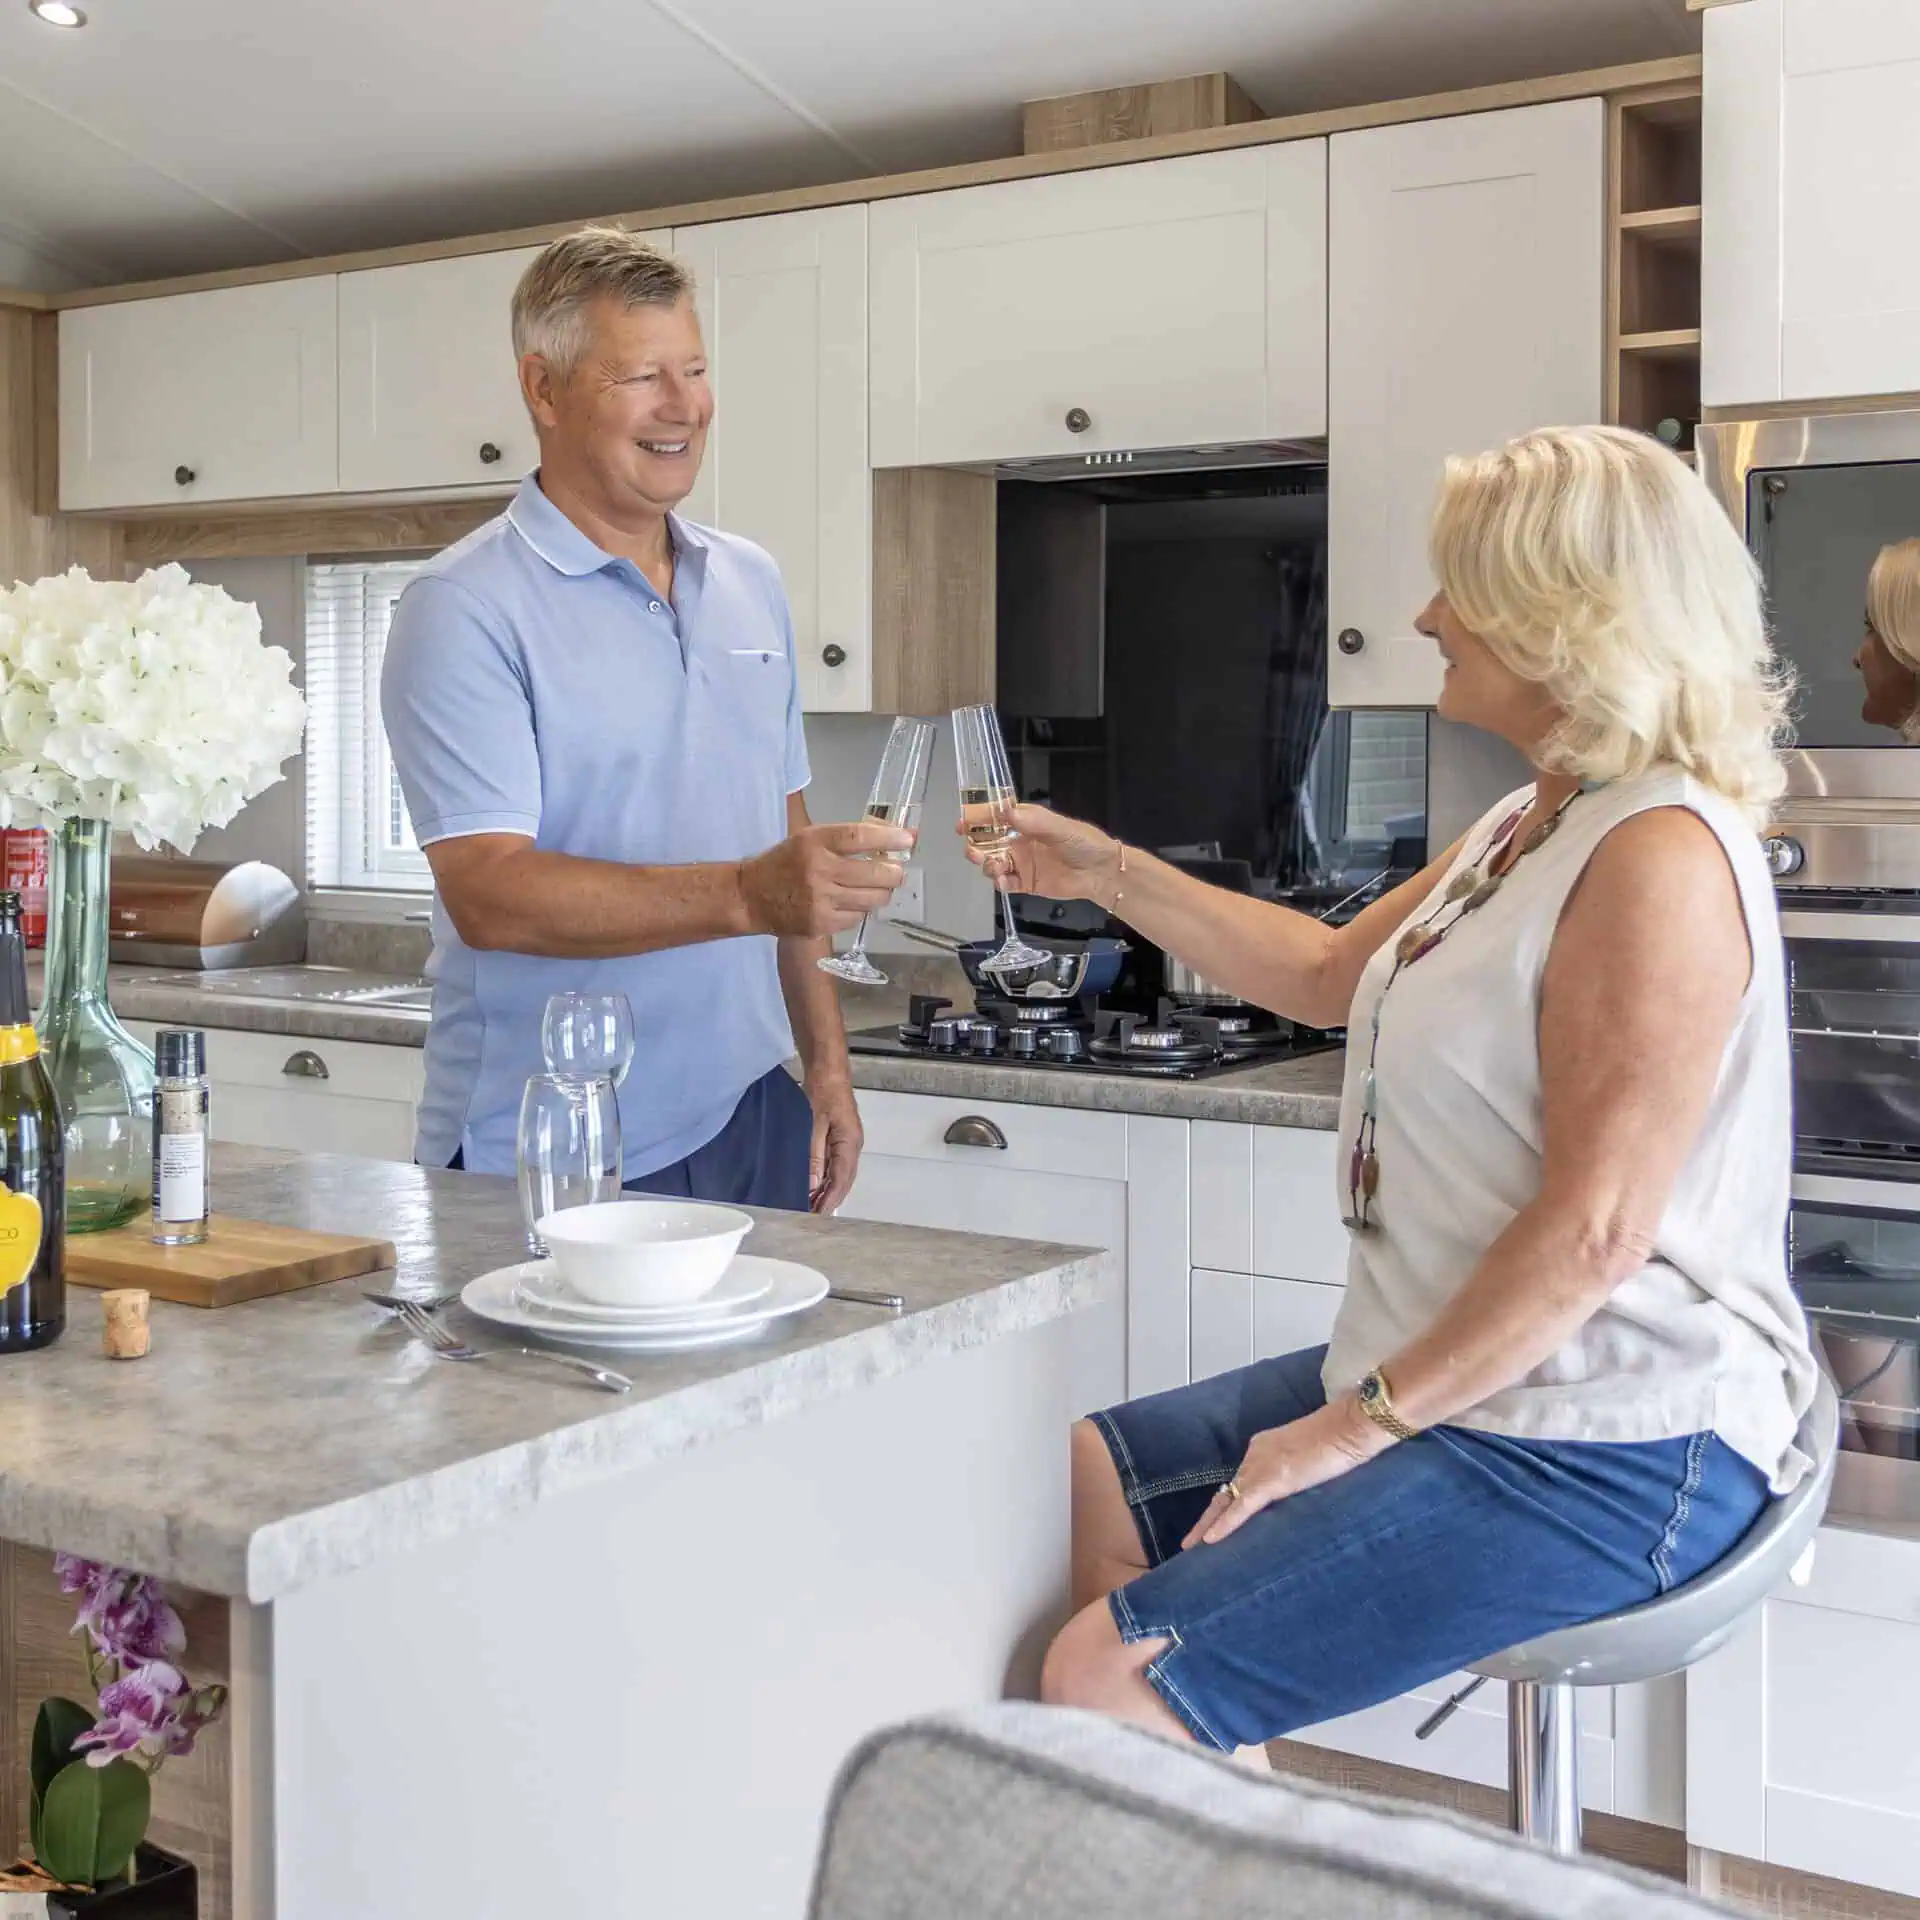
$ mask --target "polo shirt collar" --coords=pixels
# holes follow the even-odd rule
[[[544,494],[535,472],[526,476],[507,512],[508,521],[523,540],[547,564],[565,576],[581,577],[617,563],[617,557],[609,554],[583,532]],[[697,567],[703,566],[709,544],[692,525],[670,512],[667,525],[677,558],[692,559]]]

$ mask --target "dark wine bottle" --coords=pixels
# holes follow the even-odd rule
[[[54,1090],[40,1055],[28,997],[20,894],[0,890],[0,1357],[51,1345],[66,1327],[63,1125]]]

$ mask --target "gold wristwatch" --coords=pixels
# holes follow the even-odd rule
[[[1368,1373],[1358,1384],[1357,1391],[1360,1407],[1367,1417],[1397,1440],[1407,1441],[1418,1437],[1418,1430],[1404,1421],[1394,1409],[1389,1385],[1383,1372],[1376,1368]]]

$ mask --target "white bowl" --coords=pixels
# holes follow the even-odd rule
[[[573,1208],[545,1215],[538,1227],[566,1284],[585,1301],[604,1306],[662,1306],[692,1302],[710,1291],[725,1274],[753,1221],[739,1209],[696,1202],[635,1198]]]

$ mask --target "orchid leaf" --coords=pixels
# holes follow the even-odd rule
[[[93,1727],[96,1717],[93,1711],[70,1699],[56,1696],[42,1702],[33,1730],[30,1757],[30,1781],[35,1799],[43,1798],[54,1776],[74,1758],[73,1742]]]

